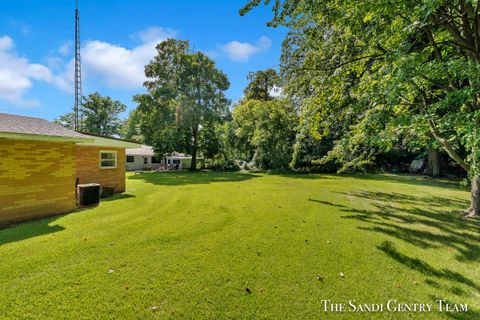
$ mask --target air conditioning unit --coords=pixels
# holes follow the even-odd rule
[[[91,183],[89,184],[78,184],[77,187],[77,193],[78,205],[81,207],[94,206],[99,204],[100,198],[100,185],[95,183]]]

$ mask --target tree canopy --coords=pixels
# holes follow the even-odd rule
[[[272,95],[276,93],[279,89],[280,85],[280,78],[275,69],[268,69],[254,72],[250,72],[247,77],[250,82],[244,90],[245,97],[248,99],[265,100],[269,100],[274,99]]]
[[[297,124],[297,118],[295,112],[288,108],[288,104],[285,100],[277,99],[265,101],[250,99],[246,99],[239,102],[235,107],[233,111],[233,117],[231,125],[235,133],[235,147],[239,158],[249,162],[251,161],[256,167],[267,169],[287,169],[291,160],[293,143],[295,138],[295,128]]]
[[[304,134],[308,133],[321,140],[334,129],[342,128],[331,151],[322,161],[337,160],[344,170],[359,168],[372,162],[376,155],[389,149],[400,138],[412,143],[431,143],[432,139],[461,167],[468,172],[472,182],[472,203],[470,214],[480,214],[480,78],[480,28],[479,1],[449,0],[412,2],[407,0],[391,1],[370,0],[359,2],[346,1],[276,0],[273,5],[274,16],[269,25],[285,25],[290,31],[283,44],[282,73],[287,81],[286,91],[290,98],[298,103],[301,114]],[[252,0],[241,11],[241,15],[262,3],[269,5],[270,1]]]
[[[126,105],[107,96],[102,96],[97,91],[83,98],[83,107],[80,114],[82,121],[80,131],[107,136],[116,136],[120,134],[120,130],[123,124],[120,114],[126,110]],[[55,122],[69,128],[74,129],[74,112],[60,116]]]
[[[145,73],[147,80],[144,85],[148,89],[148,93],[135,96],[134,100],[139,104],[139,110],[143,113],[141,129],[146,142],[153,145],[159,154],[164,154],[176,151],[184,151],[192,154],[192,160],[191,169],[196,169],[197,154],[205,146],[205,152],[212,151],[212,144],[199,139],[208,138],[210,143],[216,140],[211,137],[214,132],[213,127],[227,118],[229,101],[225,96],[224,91],[228,89],[230,84],[226,75],[216,67],[214,62],[207,56],[201,52],[190,53],[189,41],[169,39],[157,45],[157,54],[145,68]]]

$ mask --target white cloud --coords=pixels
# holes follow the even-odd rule
[[[82,76],[84,79],[89,78],[97,78],[107,84],[110,88],[119,89],[132,89],[142,87],[143,83],[146,79],[144,73],[144,68],[156,54],[155,46],[161,41],[178,36],[178,32],[168,28],[152,27],[131,35],[131,39],[137,39],[141,42],[137,47],[129,48],[120,45],[98,40],[91,40],[86,42],[85,46],[81,48],[82,64]],[[63,71],[59,69],[59,74],[54,77],[54,83],[61,89],[70,93],[73,88],[74,74],[73,67],[74,63],[73,59],[66,64]]]
[[[141,87],[145,79],[144,72],[144,67],[155,54],[155,43],[150,43],[141,45],[132,49],[128,49],[124,47],[106,42],[94,40],[87,43],[83,50],[83,64],[86,73],[90,76],[97,76],[103,79],[109,87],[116,88],[132,88]]]
[[[149,28],[133,34],[132,33],[131,38],[135,39],[139,39],[143,42],[145,43],[158,41],[160,39],[164,40],[168,38],[174,38],[178,36],[180,34],[176,30],[169,28],[155,27],[151,27]]]
[[[54,75],[52,80],[53,84],[63,91],[70,93],[74,93],[74,59],[70,60],[67,64],[64,60],[57,58],[49,58],[49,66],[54,70],[58,70],[58,72]]]
[[[111,88],[124,89],[130,89],[142,87],[143,83],[146,79],[144,75],[144,67],[156,54],[155,46],[161,41],[178,36],[178,31],[166,28],[153,27],[131,35],[132,39],[138,40],[140,44],[132,48],[122,46],[99,40],[87,41],[82,49],[82,78],[96,78],[105,83]],[[37,100],[29,100],[24,98],[27,91],[32,87],[35,80],[53,84],[60,89],[69,93],[73,93],[74,71],[74,60],[65,60],[65,56],[72,55],[73,41],[67,41],[63,44],[52,54],[47,57],[47,66],[40,64],[30,63],[28,59],[20,56],[13,50],[14,44],[12,38],[5,36],[0,36],[0,99],[18,106],[36,106],[41,103]]]
[[[0,50],[4,51],[9,50],[13,47],[13,41],[10,37],[6,36],[2,36],[4,37],[0,37]]]
[[[237,62],[247,62],[252,55],[267,51],[271,47],[272,43],[268,37],[263,36],[255,43],[257,44],[253,44],[246,42],[232,41],[220,47],[220,49],[223,53],[227,54],[230,59]]]
[[[46,66],[39,64],[31,63],[25,58],[20,56],[12,50],[14,45],[12,39],[7,36],[2,36],[0,39],[0,99],[19,106],[36,106],[40,104],[40,102],[36,100],[25,100],[24,95],[28,89],[32,88],[32,80],[48,82],[52,82],[52,73]]]
[[[60,55],[65,56],[69,54],[70,54],[71,51],[73,46],[73,41],[70,40],[65,42],[59,47],[58,52]]]

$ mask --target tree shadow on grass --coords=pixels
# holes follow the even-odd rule
[[[463,208],[467,207],[470,202],[459,198],[442,198],[434,195],[410,194],[380,192],[358,191],[342,194],[349,197],[357,198],[363,202],[367,200],[368,205],[367,209],[356,208],[349,205],[332,203],[325,201],[308,199],[311,201],[326,205],[337,207],[339,212],[347,214],[340,218],[356,220],[363,223],[357,228],[365,231],[378,233],[393,239],[402,241],[423,249],[436,248],[443,248],[444,252],[455,254],[455,259],[460,262],[480,262],[480,225],[478,220],[465,218],[459,214]],[[415,257],[410,257],[396,249],[391,241],[386,241],[376,246],[378,249],[397,262],[402,264],[409,268],[426,276],[445,281],[448,285],[443,286],[439,289],[450,292],[459,297],[470,295],[460,287],[467,286],[476,291],[480,291],[480,286],[471,279],[455,271],[445,268],[435,268],[427,262]],[[441,285],[430,279],[427,285]],[[358,202],[354,199],[352,203]],[[457,210],[452,212],[451,208]]]
[[[360,229],[384,234],[423,248],[437,248],[441,246],[449,247],[455,250],[457,261],[480,261],[480,226],[476,220],[466,219],[457,213],[444,210],[445,206],[463,208],[468,202],[461,199],[451,198],[445,199],[434,196],[413,196],[394,193],[389,194],[376,192],[357,192],[350,195],[371,200],[370,204],[376,208],[371,210],[366,210],[343,207],[340,211],[354,214],[343,216],[341,218],[358,220],[369,224],[369,226],[361,226]],[[398,208],[395,204],[407,204],[411,206]],[[428,210],[419,207],[419,205],[428,206]]]
[[[480,289],[479,285],[470,279],[459,273],[446,268],[439,269],[435,268],[426,262],[420,259],[410,257],[398,251],[391,241],[384,241],[380,245],[376,245],[378,249],[394,260],[404,265],[409,268],[427,276],[445,280],[452,284],[459,284],[467,286],[478,292]],[[449,317],[455,319],[480,319],[480,312],[473,310],[470,305],[467,312],[442,312]],[[459,297],[463,297],[467,295],[461,288],[454,286],[450,286],[447,290]],[[438,289],[438,288],[445,289],[441,287],[439,283],[427,278],[426,283]],[[442,304],[448,304],[453,307],[455,303],[441,298],[445,302]],[[431,300],[436,302],[440,298],[431,294],[430,296]],[[444,305],[442,309],[446,309]],[[464,303],[461,300],[460,303]]]
[[[330,180],[341,179],[342,177],[341,175],[335,174],[312,173],[303,173],[287,172],[289,173],[281,172],[272,172],[271,175],[275,175],[290,178],[303,179],[316,180],[314,179],[321,180]]]
[[[142,180],[157,185],[175,186],[195,184],[207,184],[219,182],[235,182],[246,181],[260,176],[248,173],[228,172],[187,172],[181,171],[179,172],[148,172],[136,174],[129,176],[128,179],[133,180]]]
[[[433,267],[421,259],[408,257],[408,256],[401,253],[396,249],[392,242],[386,240],[376,247],[394,260],[406,266],[411,269],[419,272],[427,276],[433,276],[439,278],[466,285],[480,292],[480,287],[474,282],[470,279],[458,273],[445,268],[443,269],[437,269]]]
[[[390,182],[413,185],[420,186],[429,186],[445,188],[457,190],[461,190],[462,189],[459,184],[461,179],[457,178],[451,179],[443,179],[431,178],[427,176],[411,174],[347,174],[343,175],[357,179],[376,181],[386,182]]]
[[[452,198],[447,199],[434,196],[415,196],[396,193],[370,192],[362,191],[342,194],[369,200],[374,209],[358,209],[325,201],[313,199],[307,200],[323,204],[338,207],[340,211],[353,214],[341,216],[345,219],[352,219],[368,223],[369,226],[359,226],[360,229],[384,234],[423,248],[435,248],[441,246],[446,246],[455,249],[458,253],[456,257],[458,261],[480,261],[480,224],[475,220],[467,219],[454,212],[444,210],[445,206],[462,208],[469,204],[467,200]],[[411,207],[397,207],[396,204],[407,204]],[[419,205],[428,206],[429,210],[422,209]]]
[[[55,217],[44,218],[40,220],[33,221],[10,225],[0,229],[0,247],[5,244],[13,242],[21,241],[27,239],[43,235],[45,235],[65,230],[64,226],[56,225],[49,225],[61,216],[53,216]]]
[[[309,201],[326,205],[342,208],[346,208],[348,207],[338,204],[337,204],[327,201],[320,200],[309,198],[308,201]]]
[[[425,196],[404,194],[393,192],[389,193],[381,192],[377,192],[357,191],[359,192],[343,193],[340,194],[348,195],[360,198],[388,203],[405,204],[410,204],[417,205],[422,204],[427,205],[430,207],[443,207],[447,206],[452,207],[467,208],[470,204],[468,200],[451,197],[446,198],[432,195]]]

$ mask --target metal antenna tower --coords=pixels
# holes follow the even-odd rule
[[[75,93],[74,112],[75,116],[74,123],[74,130],[82,130],[83,123],[82,100],[81,62],[80,45],[80,16],[78,6],[78,0],[76,0],[75,21],[75,73],[74,77],[75,81]],[[80,121],[79,118],[79,113],[80,115]]]

